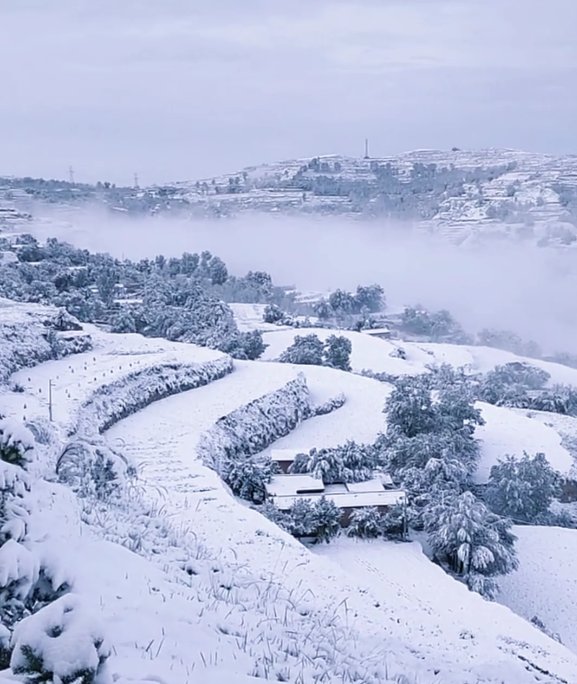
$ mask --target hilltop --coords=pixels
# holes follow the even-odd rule
[[[39,201],[69,207],[90,202],[102,205],[116,213],[141,214],[171,213],[191,217],[225,217],[247,212],[299,215],[331,215],[365,219],[409,221],[419,230],[438,233],[457,242],[489,236],[508,237],[533,241],[541,245],[573,245],[577,239],[577,155],[558,156],[506,149],[454,150],[419,150],[377,158],[357,158],[338,155],[325,155],[252,166],[216,177],[181,181],[147,187],[118,187],[106,182],[93,185],[33,179],[0,178],[0,226],[29,223]]]

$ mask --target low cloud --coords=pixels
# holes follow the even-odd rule
[[[41,238],[55,236],[91,250],[108,252],[119,258],[138,259],[162,254],[172,256],[208,249],[225,260],[231,272],[240,276],[250,270],[267,270],[278,284],[295,285],[301,290],[326,291],[337,288],[354,289],[357,284],[377,282],[383,285],[392,307],[418,303],[434,309],[447,308],[472,332],[487,327],[510,329],[527,339],[534,339],[549,351],[564,350],[577,351],[574,332],[577,325],[577,303],[572,295],[577,289],[577,271],[572,252],[537,247],[533,244],[501,240],[466,246],[454,245],[439,237],[416,232],[410,224],[381,221],[348,220],[338,217],[299,217],[248,215],[233,219],[194,221],[162,217],[141,218],[113,217],[92,210],[38,225],[35,233]]]

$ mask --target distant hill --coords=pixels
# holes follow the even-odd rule
[[[577,243],[577,155],[558,156],[503,149],[467,151],[454,148],[450,151],[418,150],[383,158],[357,158],[327,155],[254,166],[222,176],[142,188],[116,187],[108,183],[90,185],[31,179],[0,179],[0,207],[31,211],[38,200],[67,205],[95,202],[106,206],[112,211],[136,214],[177,213],[192,216],[230,216],[249,211],[282,214],[325,214],[370,219],[410,220],[418,229],[437,232],[456,242],[491,236],[508,236],[532,241],[542,245],[571,245]]]

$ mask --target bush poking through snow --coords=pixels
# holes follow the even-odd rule
[[[20,423],[9,419],[0,419],[0,460],[23,468],[29,459],[29,453],[33,450],[34,438],[30,431]]]
[[[58,682],[62,684],[108,684],[112,682],[106,663],[111,652],[100,628],[86,611],[77,596],[68,594],[21,621],[14,630],[11,641],[13,650],[10,663],[12,671],[16,674],[26,676],[28,682]]]
[[[110,448],[102,441],[89,442],[88,440],[79,440],[68,444],[58,459],[56,466],[56,472],[60,482],[65,483],[81,496],[87,497],[92,496],[105,501],[116,492],[126,481],[131,469],[125,458]]]
[[[346,402],[346,395],[343,393],[341,393],[331,398],[322,404],[314,406],[312,410],[312,416],[316,417],[326,415],[337,409],[341,408]]]

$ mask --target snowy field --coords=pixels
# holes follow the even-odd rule
[[[523,526],[516,526],[514,531],[518,538],[517,545],[520,567],[513,573],[498,580],[501,590],[498,600],[526,619],[539,618],[550,631],[558,634],[565,645],[577,653],[577,628],[576,624],[577,608],[577,530],[558,528]]]

